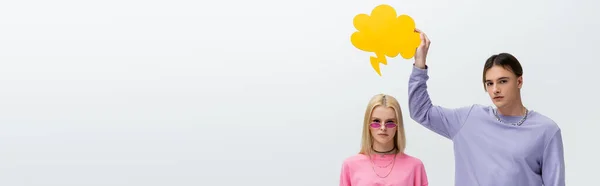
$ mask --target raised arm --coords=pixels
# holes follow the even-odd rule
[[[451,139],[458,131],[470,113],[473,106],[463,107],[454,109],[446,108],[439,106],[433,105],[428,93],[426,83],[429,78],[428,73],[428,67],[426,64],[426,57],[430,42],[426,35],[419,30],[416,31],[421,33],[421,44],[417,49],[415,56],[415,61],[409,81],[408,85],[409,101],[409,107],[410,117],[415,121],[425,127],[447,138]]]
[[[565,186],[565,171],[564,154],[562,138],[560,128],[550,140],[543,153],[542,168],[542,177],[544,186]]]

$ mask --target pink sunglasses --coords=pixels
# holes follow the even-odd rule
[[[387,122],[386,124],[385,122],[385,127],[388,128],[393,128],[397,126],[398,125],[392,122]],[[374,122],[369,125],[373,128],[381,128],[381,124],[378,122]]]

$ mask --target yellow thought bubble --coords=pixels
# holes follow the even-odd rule
[[[398,16],[393,7],[384,4],[378,6],[373,9],[370,16],[366,14],[359,14],[354,17],[353,22],[354,26],[357,30],[351,36],[351,41],[354,46],[359,49],[368,52],[374,52],[375,56],[370,57],[371,64],[374,70],[381,76],[379,63],[387,65],[387,61],[386,56],[393,58],[399,54],[406,59],[410,59],[415,55],[416,49],[420,44],[420,34],[415,32],[415,22],[409,15],[403,15]]]

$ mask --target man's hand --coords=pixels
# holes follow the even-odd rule
[[[415,66],[421,69],[425,69],[426,67],[426,59],[428,51],[430,45],[430,41],[425,33],[418,29],[415,29],[415,32],[420,33],[420,37],[421,41],[420,46],[416,49],[415,58]]]

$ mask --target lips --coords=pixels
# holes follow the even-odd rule
[[[377,134],[380,136],[390,136],[387,134]]]
[[[496,100],[498,100],[504,98],[503,96],[497,96],[493,98]]]

